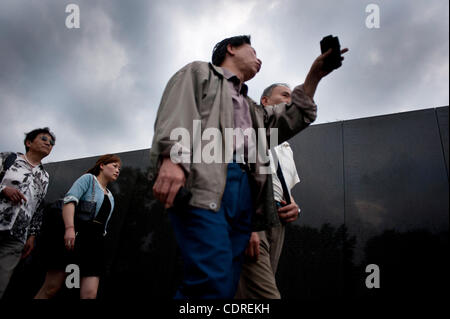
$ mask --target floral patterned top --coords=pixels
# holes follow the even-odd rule
[[[4,177],[0,184],[0,231],[9,230],[13,237],[25,243],[29,235],[38,235],[42,221],[43,205],[49,182],[49,176],[41,164],[33,167],[22,157],[23,153],[17,153],[17,157],[15,161],[5,173]],[[24,195],[27,200],[14,205],[11,201],[1,194],[1,193],[6,186],[12,187],[17,189]],[[6,158],[10,153],[0,153],[0,171],[3,171],[3,164]]]

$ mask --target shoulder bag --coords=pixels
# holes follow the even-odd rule
[[[93,176],[92,179],[92,194],[91,199],[90,201],[80,200],[79,201],[77,206],[76,204],[75,213],[75,218],[80,221],[92,221],[94,218],[96,210],[95,193],[95,180]]]

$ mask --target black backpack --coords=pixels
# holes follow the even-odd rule
[[[7,156],[3,162],[3,169],[0,174],[0,183],[1,183],[7,170],[10,168],[15,161],[17,157],[17,154],[15,153],[11,153],[11,154]]]

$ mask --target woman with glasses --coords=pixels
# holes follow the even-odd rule
[[[43,254],[46,261],[48,271],[43,285],[34,299],[45,299],[52,298],[60,289],[64,283],[67,275],[66,267],[71,264],[78,266],[80,273],[80,299],[96,299],[100,278],[104,271],[103,253],[104,249],[104,238],[114,207],[114,197],[107,188],[108,183],[116,180],[120,174],[121,164],[120,158],[115,155],[108,154],[100,157],[94,166],[78,179],[74,183],[63,199],[62,217],[64,226],[64,231],[60,228],[61,233],[57,239],[51,239],[53,236],[43,237]],[[95,203],[92,216],[86,219],[86,213],[76,209],[76,205],[80,206],[90,201]],[[81,214],[85,216],[82,220]]]

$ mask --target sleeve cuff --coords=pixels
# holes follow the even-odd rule
[[[305,115],[304,120],[304,122],[309,124],[315,121],[317,117],[317,106],[312,98],[305,93],[304,90],[304,85],[302,84],[294,88],[292,96],[292,102],[296,105],[300,106],[303,111]]]
[[[79,199],[72,195],[70,195],[65,197],[64,196],[63,203],[66,204],[71,202],[75,202],[76,206],[78,204],[79,200]]]

